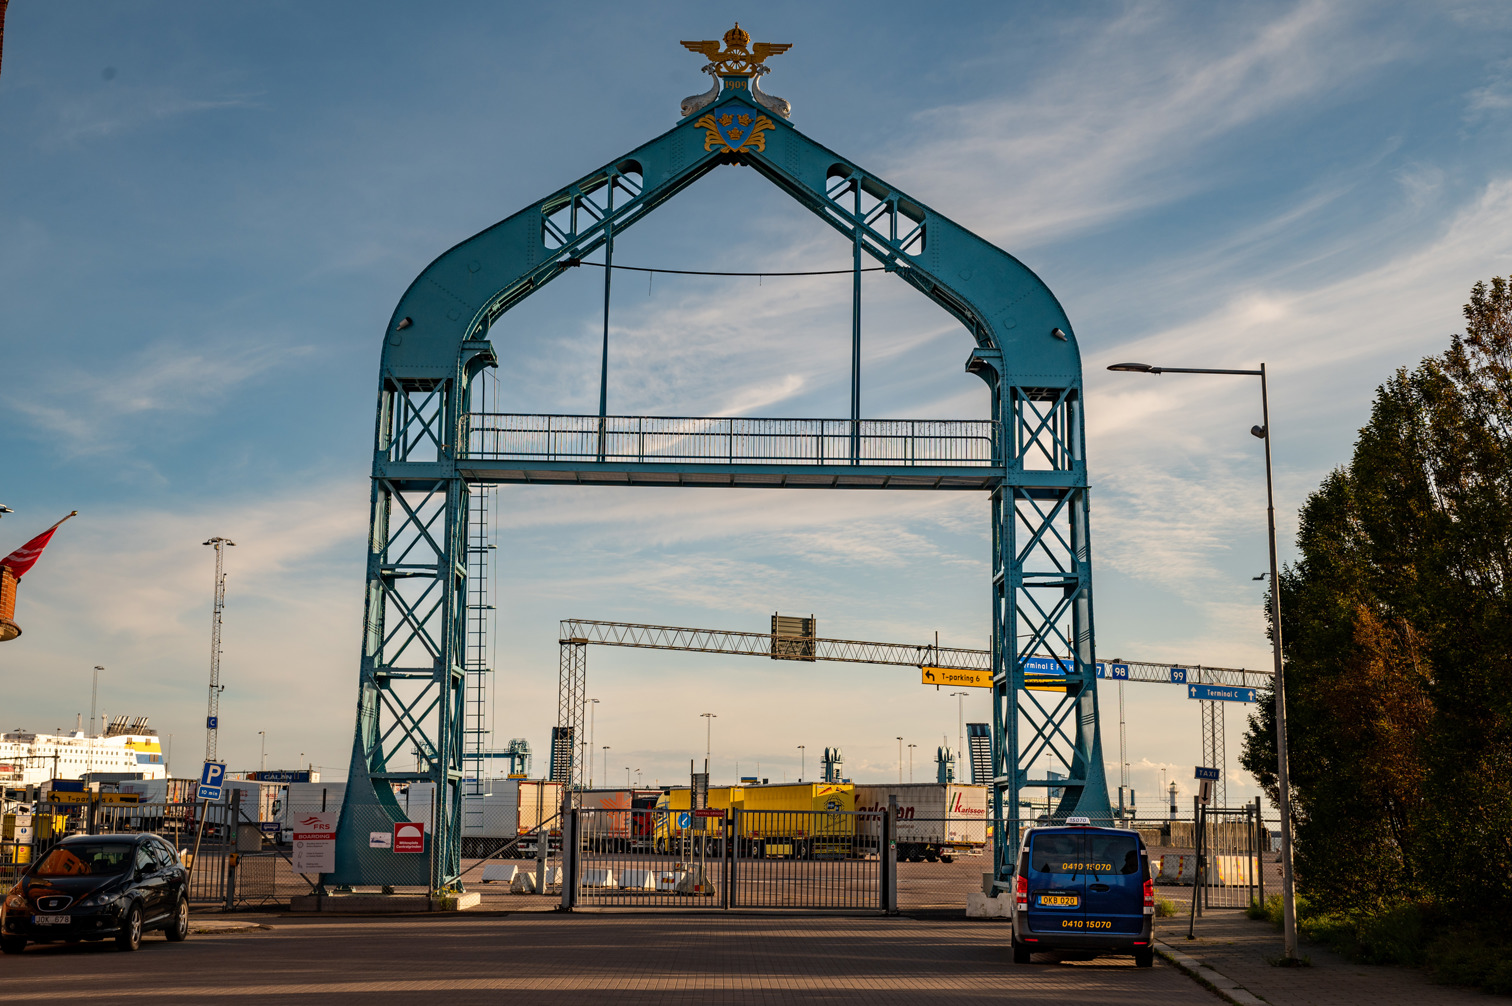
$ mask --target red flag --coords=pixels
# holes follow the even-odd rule
[[[8,568],[16,580],[20,579],[36,562],[49,542],[57,527],[78,512],[74,511],[45,531],[20,547],[0,561],[0,565]]]

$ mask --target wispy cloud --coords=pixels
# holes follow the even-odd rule
[[[228,342],[209,348],[193,348],[162,340],[138,351],[113,369],[98,359],[78,360],[61,372],[6,393],[4,402],[31,422],[32,433],[55,444],[65,455],[74,456],[96,453],[161,434],[152,421],[167,415],[200,415],[215,411],[235,388],[310,352],[306,347],[268,342],[253,344]]]
[[[1198,166],[1208,163],[1203,151],[1215,141],[1313,98],[1397,56],[1399,48],[1352,22],[1347,7],[1312,0],[1267,21],[1235,23],[1219,39],[1185,30],[1186,15],[1180,7],[1149,3],[1133,4],[1118,20],[1090,27],[1080,22],[1052,65],[1027,93],[994,96],[921,114],[907,147],[895,149],[890,174],[907,188],[944,194],[934,200],[945,212],[968,208],[975,228],[1013,249],[1033,247],[1199,191],[1213,182]]]
[[[212,98],[189,97],[164,87],[136,86],[114,83],[86,94],[77,94],[59,101],[54,111],[55,119],[53,127],[42,135],[40,142],[45,147],[73,146],[133,132],[150,125],[217,111],[260,107],[257,94],[230,95]]]

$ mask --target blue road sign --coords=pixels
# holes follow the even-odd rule
[[[1071,658],[1038,657],[1031,657],[1024,659],[1023,664],[1026,673],[1040,675],[1049,674],[1064,675],[1074,670],[1074,664]]]
[[[1247,702],[1252,703],[1257,701],[1257,689],[1250,687],[1241,687],[1198,684],[1188,684],[1189,699],[1217,701]]]
[[[1210,767],[1196,766],[1194,778],[1199,780],[1204,779],[1217,781],[1220,778],[1221,774],[1219,769]]]
[[[214,762],[204,762],[201,779],[198,791],[198,798],[204,800],[217,801],[221,798],[226,769],[224,763]]]
[[[1172,683],[1186,683],[1187,669],[1172,667],[1170,670],[1170,679]]]
[[[1110,678],[1116,680],[1128,680],[1129,672],[1128,665],[1123,663],[1109,663],[1097,662],[1096,667],[1097,678]]]
[[[686,830],[691,826],[692,816],[690,812],[682,812],[678,814],[677,825],[678,829]]]
[[[218,717],[214,716],[207,716],[207,729],[213,730],[218,729]]]

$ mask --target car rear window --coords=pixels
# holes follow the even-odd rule
[[[134,849],[134,845],[119,843],[78,843],[54,848],[37,866],[35,875],[45,877],[94,876],[116,875],[125,871],[130,863]]]

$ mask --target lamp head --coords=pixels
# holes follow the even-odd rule
[[[1150,373],[1157,374],[1161,373],[1161,369],[1148,364],[1129,362],[1110,365],[1107,369],[1111,371],[1120,372]]]
[[[1266,439],[1268,432],[1267,427],[1256,425],[1251,428],[1250,433],[1257,438],[1262,439]]]

